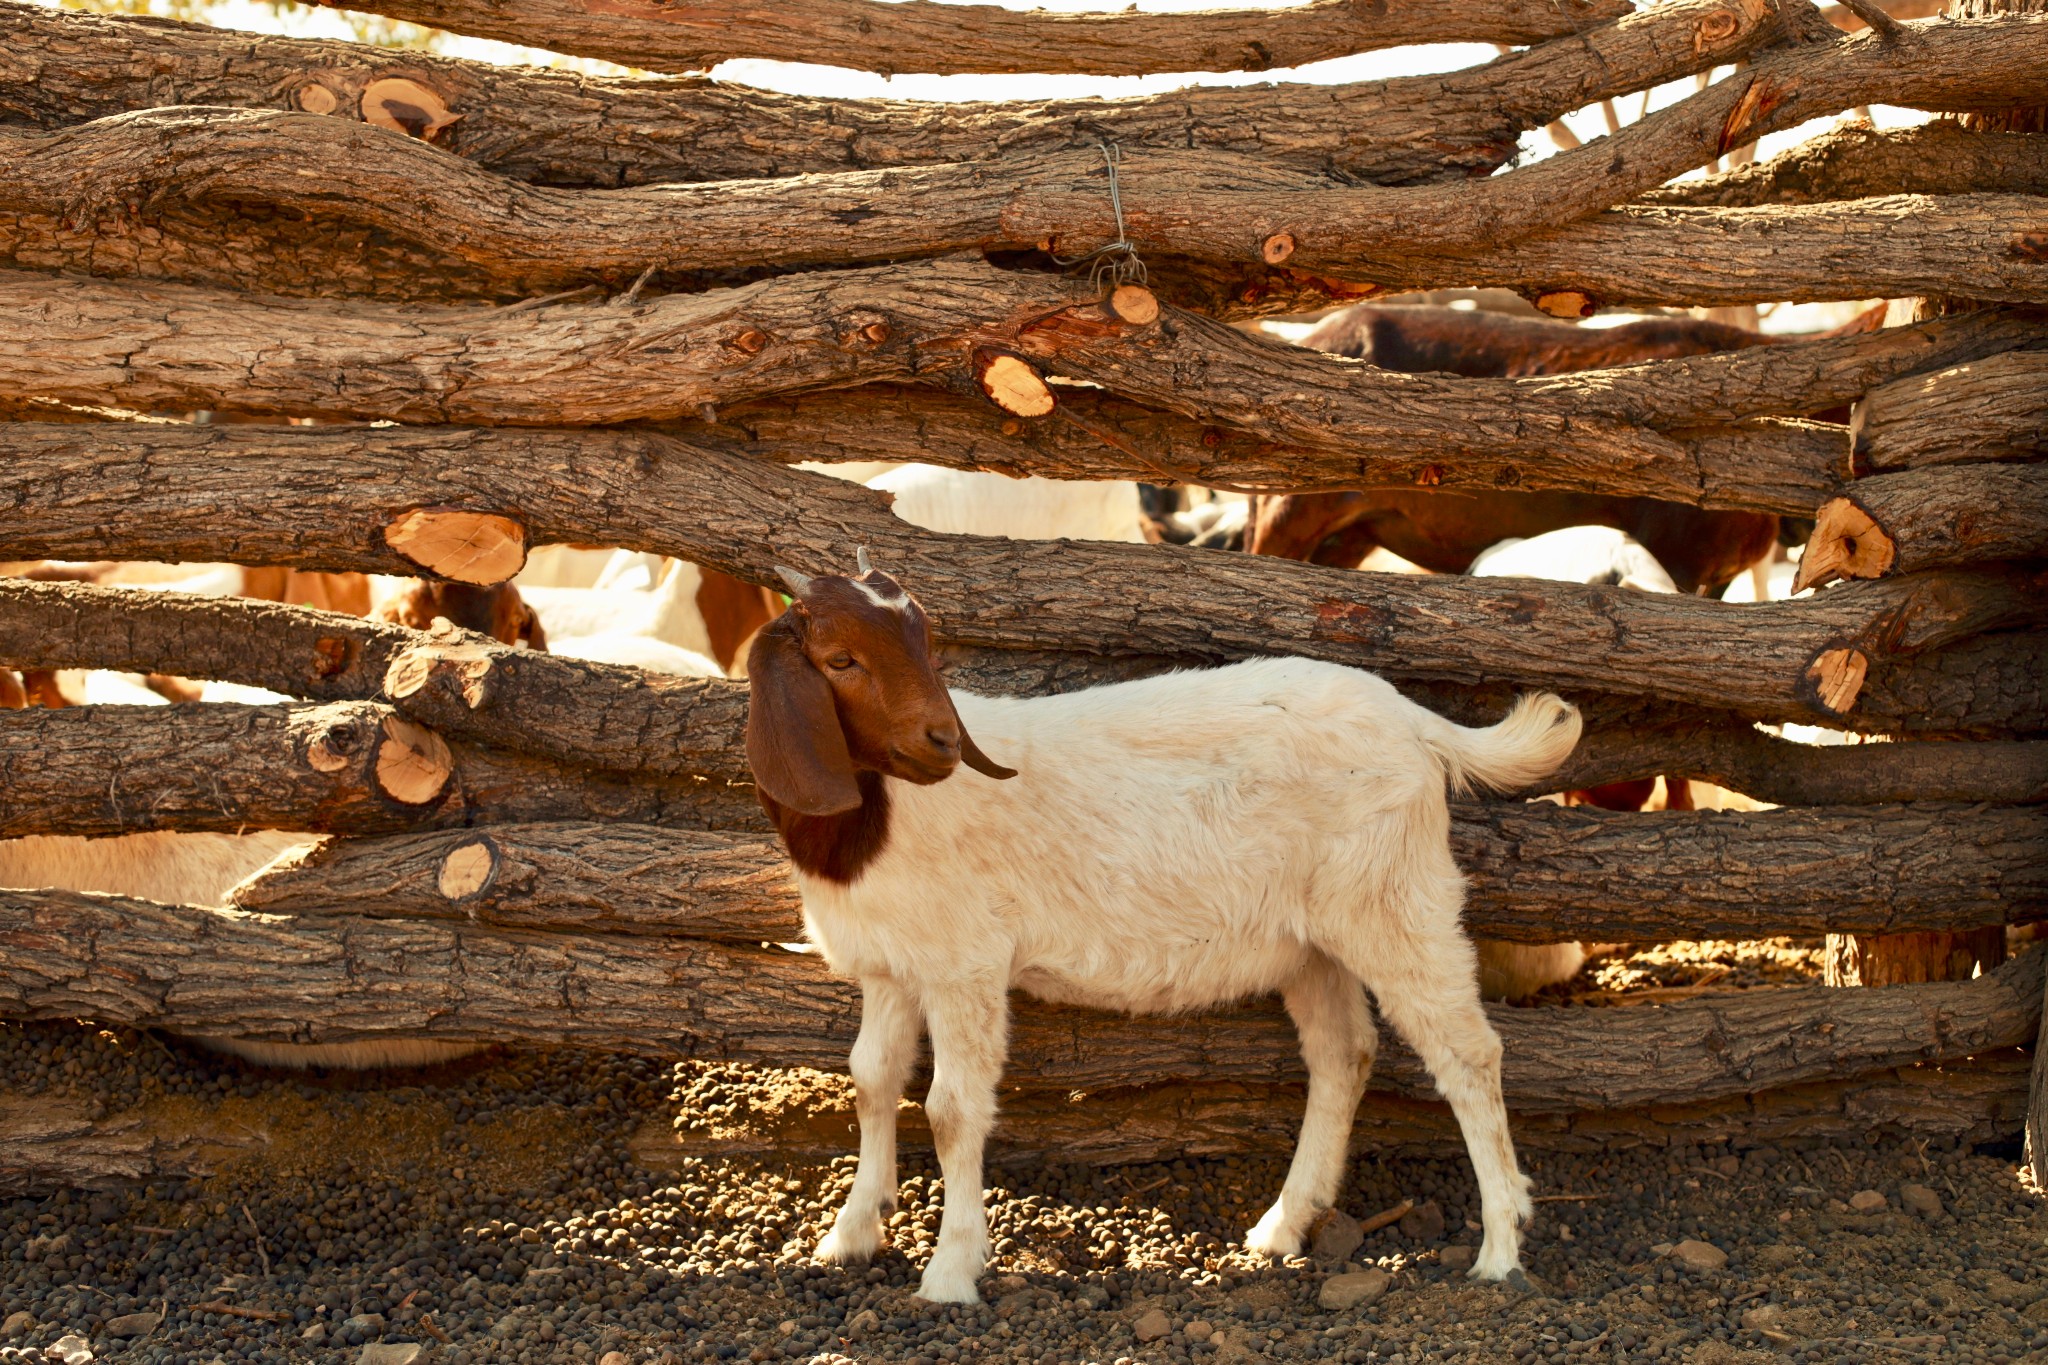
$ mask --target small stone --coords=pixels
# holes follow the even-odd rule
[[[309,1344],[316,1345],[324,1343],[328,1335],[328,1326],[325,1322],[315,1321],[306,1326],[301,1333],[301,1339]]]
[[[1446,1270],[1465,1271],[1471,1268],[1476,1258],[1476,1249],[1466,1244],[1456,1244],[1444,1247],[1440,1254],[1440,1262]]]
[[[1765,1304],[1746,1310],[1739,1321],[1744,1329],[1761,1330],[1776,1328],[1783,1316],[1782,1306],[1775,1304]]]
[[[1208,1321],[1198,1318],[1188,1323],[1183,1330],[1184,1335],[1190,1343],[1207,1342],[1216,1331]]]
[[[1907,1211],[1925,1218],[1937,1218],[1944,1210],[1944,1205],[1938,1194],[1929,1187],[1921,1184],[1906,1184],[1901,1186],[1899,1193],[1901,1204]]]
[[[1319,1304],[1328,1311],[1341,1311],[1372,1304],[1385,1294],[1393,1278],[1385,1272],[1377,1269],[1368,1270],[1334,1276],[1324,1282],[1319,1295]]]
[[[26,1334],[34,1328],[35,1320],[32,1314],[25,1310],[19,1310],[7,1315],[4,1321],[0,1321],[0,1340],[9,1340]]]
[[[1726,1266],[1729,1257],[1725,1252],[1710,1243],[1694,1239],[1688,1239],[1678,1243],[1671,1248],[1670,1255],[1688,1268],[1702,1272],[1720,1270]]]
[[[1164,1311],[1154,1308],[1143,1313],[1133,1324],[1133,1333],[1139,1341],[1149,1343],[1167,1336],[1171,1330],[1171,1324]]]
[[[59,1362],[63,1365],[86,1365],[95,1358],[88,1339],[76,1333],[68,1333],[43,1349],[44,1358],[49,1361]]]
[[[599,1358],[598,1365],[630,1365],[629,1358],[623,1351],[609,1351]]]
[[[1445,1219],[1440,1205],[1433,1199],[1416,1206],[1400,1219],[1398,1226],[1402,1235],[1412,1240],[1430,1242],[1441,1240],[1445,1231]]]
[[[102,1330],[108,1336],[122,1338],[145,1336],[154,1331],[161,1322],[161,1314],[144,1311],[117,1316],[107,1321]]]
[[[863,1334],[875,1331],[880,1325],[879,1315],[872,1309],[864,1309],[848,1321],[849,1334]]]
[[[1315,1259],[1330,1262],[1344,1262],[1358,1249],[1364,1239],[1359,1221],[1339,1209],[1331,1208],[1323,1211],[1310,1226],[1310,1253]]]
[[[366,1313],[352,1316],[344,1320],[341,1326],[344,1331],[356,1331],[366,1335],[381,1335],[386,1328],[386,1320],[382,1314]]]
[[[1866,1189],[1853,1194],[1848,1201],[1850,1209],[1860,1214],[1869,1214],[1884,1210],[1888,1204],[1886,1196],[1879,1191]]]
[[[1029,1287],[1029,1282],[1024,1276],[1013,1274],[1005,1274],[995,1277],[993,1284],[994,1292],[999,1296],[1023,1291]]]
[[[412,1365],[421,1358],[424,1347],[417,1343],[373,1343],[363,1346],[358,1359],[358,1365]]]

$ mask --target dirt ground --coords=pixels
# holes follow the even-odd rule
[[[892,1251],[863,1271],[817,1268],[807,1258],[853,1174],[850,1128],[835,1159],[808,1162],[737,1151],[774,1116],[800,1109],[846,1129],[843,1077],[554,1052],[496,1052],[431,1070],[299,1077],[251,1068],[172,1038],[72,1024],[0,1026],[0,1098],[93,1118],[141,1115],[157,1128],[203,1135],[203,1176],[0,1202],[0,1361],[341,1362],[917,1361],[1222,1363],[1256,1359],[1361,1362],[1654,1360],[1713,1365],[2048,1360],[2048,1200],[2023,1179],[2014,1144],[1975,1150],[1883,1139],[1843,1146],[1682,1147],[1584,1155],[1524,1153],[1542,1202],[1525,1246],[1526,1281],[1476,1286],[1455,1268],[1477,1243],[1475,1194],[1461,1149],[1424,1159],[1360,1155],[1313,1255],[1273,1266],[1234,1249],[1281,1184],[1280,1157],[1202,1159],[1109,1168],[1045,1164],[990,1171],[994,1250],[979,1308],[934,1308],[909,1294],[936,1230],[940,1183],[930,1157],[908,1152]],[[1814,944],[1678,944],[1599,960],[1549,995],[1553,1004],[1607,987],[1644,999],[1800,981],[1818,971]],[[1406,1203],[1407,1215],[1361,1237],[1357,1223]]]

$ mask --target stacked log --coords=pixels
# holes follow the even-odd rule
[[[1258,71],[1395,44],[1471,37],[1529,47],[1447,77],[1018,106],[800,99],[712,83],[596,79],[0,5],[0,559],[215,561],[503,583],[540,544],[598,544],[682,557],[768,587],[776,566],[843,571],[857,542],[918,592],[958,684],[1032,694],[1279,652],[1370,668],[1458,721],[1490,722],[1518,688],[1555,687],[1583,707],[1588,738],[1552,786],[1692,777],[1782,809],[1618,814],[1509,799],[1454,808],[1474,933],[1521,942],[1820,935],[1942,952],[2048,915],[2048,408],[2048,135],[1999,113],[2048,100],[2048,18],[2009,13],[1902,23],[1866,0],[1829,23],[1804,4],[1684,0],[1633,13],[1614,1],[1079,16],[845,0],[699,6],[376,0],[377,12],[664,71],[813,50],[884,71]],[[804,952],[793,885],[747,783],[742,683],[641,673],[302,608],[0,579],[0,665],[135,671],[248,683],[296,702],[0,712],[0,835],[283,829],[328,837],[211,909],[43,890],[0,891],[0,1017],[73,1018],[300,1042],[395,1036],[565,1044],[838,1069],[857,1018],[853,994]],[[1983,976],[1886,990],[1763,989],[1615,1010],[1496,1009],[1519,1124],[1562,1145],[1685,1133],[1842,1132],[1859,1112],[1922,1132],[2009,1131],[2032,1042],[2037,1153],[2048,1143],[2041,952],[2000,967],[1987,946]],[[1747,607],[1592,586],[1380,576],[1168,546],[1020,542],[919,531],[875,493],[794,466],[854,458],[1254,491],[1593,492],[1816,520],[1795,601]],[[1981,304],[1873,333],[1534,380],[1411,375],[1275,345],[1230,323],[1405,289],[1514,288],[1547,313],[1929,294]],[[1019,1004],[1012,1150],[1158,1156],[1191,1114],[1222,1147],[1285,1140],[1299,1081],[1293,1039],[1275,1009],[1120,1024]],[[1738,74],[1592,144],[1498,174],[1522,134],[1583,105],[1738,61]],[[177,1144],[51,1115],[0,1115],[47,1169],[174,1167]],[[1897,134],[1845,127],[1772,161],[1666,184],[1766,134],[1877,101],[1970,117]],[[1376,1132],[1432,1133],[1427,1077],[1396,1051],[1376,1075]],[[1114,245],[1143,254],[1144,285],[1061,268]],[[1822,725],[1886,742],[1803,746],[1759,726]],[[1848,429],[1812,415],[1854,404]]]

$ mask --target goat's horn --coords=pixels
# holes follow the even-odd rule
[[[812,577],[780,564],[773,566],[775,572],[789,588],[793,596],[800,599],[808,595],[812,582]]]
[[[858,571],[862,576],[874,571],[869,559],[867,547],[863,545],[858,547],[856,552],[857,566]]]

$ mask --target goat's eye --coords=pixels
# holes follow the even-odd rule
[[[837,670],[844,670],[853,666],[856,660],[847,652],[841,651],[833,654],[826,660],[828,667]]]

